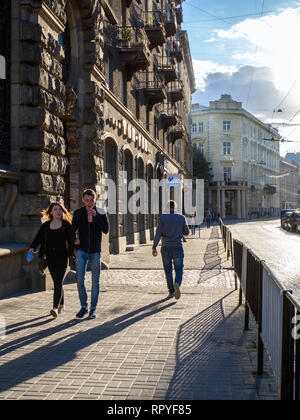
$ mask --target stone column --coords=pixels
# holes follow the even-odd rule
[[[212,191],[209,187],[208,189],[208,207],[211,208],[212,208],[213,203],[212,202]]]
[[[236,192],[237,192],[237,218],[240,219],[242,218],[241,209],[241,190],[238,189]]]
[[[221,201],[220,190],[218,186],[217,191],[217,210],[220,214],[221,216]]]
[[[242,192],[242,217],[243,219],[247,219],[246,206],[246,191],[244,190],[240,191]]]
[[[221,217],[224,219],[226,215],[225,208],[225,191],[223,188],[221,193],[222,195],[221,213]]]

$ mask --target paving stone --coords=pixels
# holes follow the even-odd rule
[[[185,245],[185,266],[181,300],[166,300],[167,290],[160,257],[154,258],[151,254],[151,246],[142,246],[133,252],[112,256],[111,268],[101,274],[101,288],[96,319],[77,321],[74,316],[80,307],[76,285],[72,283],[65,284],[66,311],[56,319],[48,317],[53,291],[34,293],[21,293],[0,301],[0,314],[5,313],[7,332],[5,340],[0,340],[0,399],[104,399],[108,400],[129,399],[135,400],[150,399],[182,400],[191,399],[278,399],[276,383],[271,373],[258,384],[251,372],[255,370],[257,354],[246,347],[258,336],[253,320],[248,333],[243,332],[244,307],[238,307],[238,291],[234,290],[235,280],[216,227],[202,231],[201,238],[188,239]],[[266,358],[264,370],[271,372],[270,364]],[[91,288],[90,272],[86,279],[87,289]]]

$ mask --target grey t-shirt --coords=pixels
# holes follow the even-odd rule
[[[161,238],[162,238],[162,247],[182,247],[182,237],[189,234],[189,229],[186,220],[184,216],[175,212],[170,213],[161,215],[156,232],[154,241],[153,248],[156,248]]]

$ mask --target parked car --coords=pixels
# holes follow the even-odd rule
[[[282,210],[281,213],[281,226],[285,229],[292,232],[300,232],[300,211],[298,210],[293,209],[291,210]]]
[[[293,209],[283,209],[285,210],[281,210],[281,227],[287,230],[288,226],[287,225],[288,218],[290,213],[291,213],[295,210]]]

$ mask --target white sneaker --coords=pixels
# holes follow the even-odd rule
[[[175,291],[174,296],[175,294],[175,299],[177,299],[177,301],[180,297],[181,296],[180,287],[178,283],[175,283],[174,286]]]
[[[58,309],[58,314],[60,314],[65,311],[65,307],[64,306],[60,306]]]
[[[58,314],[58,309],[54,308],[50,310],[50,314],[55,318],[57,318]]]

